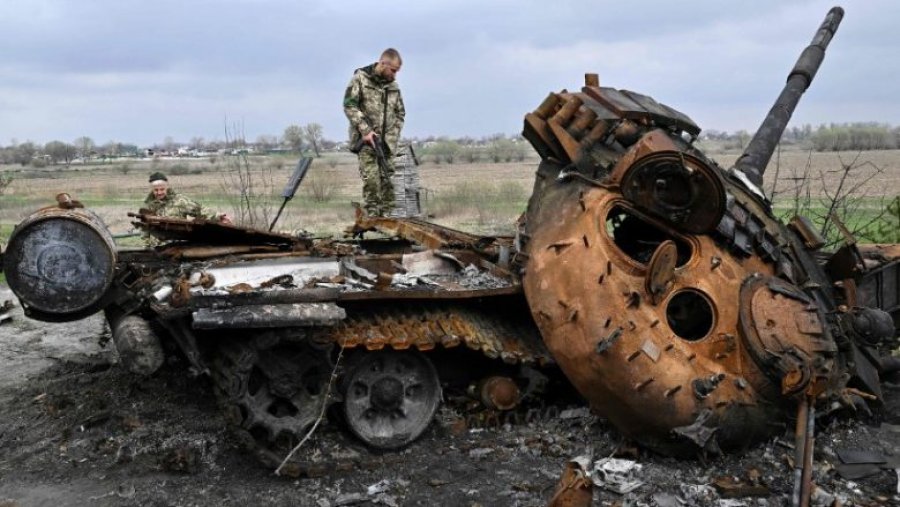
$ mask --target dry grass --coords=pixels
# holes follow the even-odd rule
[[[229,211],[229,201],[222,188],[228,181],[228,163],[201,159],[189,161],[129,161],[127,173],[121,169],[121,163],[85,167],[75,166],[68,170],[58,167],[13,172],[14,180],[6,194],[0,197],[0,224],[15,224],[36,208],[53,203],[56,193],[66,192],[83,201],[106,221],[114,233],[128,232],[130,225],[126,213],[138,209],[147,192],[147,175],[154,171],[169,171],[177,163],[185,174],[169,176],[173,187],[211,207]],[[452,227],[484,234],[512,234],[514,221],[523,210],[532,188],[537,159],[532,157],[523,162],[509,163],[436,164],[426,163],[419,167],[422,186],[426,189],[426,210],[434,221]],[[320,234],[338,234],[354,219],[350,201],[361,201],[361,186],[355,157],[347,152],[315,161],[308,176],[312,182],[328,181],[329,198],[320,200],[314,199],[303,184],[294,199],[287,205],[278,226],[282,230],[304,230]],[[783,151],[780,160],[779,197],[787,198],[794,183],[788,177],[803,174],[808,163],[813,175],[823,174],[825,179],[811,181],[810,190],[814,196],[822,196],[824,187],[837,184],[841,166],[854,158],[856,153],[809,153],[802,151]],[[864,152],[858,160],[884,170],[861,189],[868,197],[893,196],[900,194],[900,150]],[[275,206],[281,203],[280,192],[293,170],[296,160],[282,157],[250,157],[251,171],[268,171],[275,181],[271,199]],[[723,167],[730,167],[738,153],[723,153],[713,156]],[[767,173],[767,181],[774,181],[775,158]]]
[[[900,150],[869,151],[860,153],[856,152],[813,152],[792,150],[782,151],[779,162],[777,152],[772,158],[766,172],[766,193],[770,195],[776,169],[779,173],[777,194],[783,196],[788,195],[796,183],[791,178],[802,176],[808,164],[811,173],[810,192],[813,197],[824,197],[823,188],[833,189],[839,182],[843,165],[851,163],[859,155],[856,164],[880,168],[884,172],[868,181],[859,191],[870,197],[893,196],[900,193]],[[717,155],[713,157],[722,167],[730,167],[740,154],[736,152]],[[823,179],[819,180],[819,174],[825,175]]]

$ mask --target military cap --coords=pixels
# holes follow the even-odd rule
[[[168,181],[166,176],[161,172],[153,172],[149,177],[149,182],[152,183],[155,181]]]

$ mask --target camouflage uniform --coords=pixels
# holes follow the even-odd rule
[[[343,104],[345,113],[350,123],[349,130],[350,146],[357,144],[362,137],[373,131],[378,135],[384,146],[387,167],[380,169],[374,151],[368,144],[358,153],[360,174],[363,181],[363,193],[367,212],[372,215],[387,215],[394,208],[394,191],[391,180],[394,170],[393,158],[398,152],[398,144],[405,117],[405,110],[399,87],[395,81],[387,81],[375,72],[375,63],[356,70],[346,90]]]
[[[173,189],[168,189],[165,199],[157,200],[151,192],[144,201],[143,212],[162,217],[183,218],[196,218],[214,221],[218,220],[219,214],[200,204],[186,197],[176,193]],[[160,240],[145,233],[143,239],[145,244],[150,247],[156,246],[161,243]]]

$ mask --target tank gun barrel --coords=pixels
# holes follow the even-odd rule
[[[745,150],[735,164],[735,168],[740,169],[756,185],[761,185],[766,167],[802,95],[810,85],[824,57],[825,51],[843,18],[844,12],[841,7],[832,7],[810,43],[803,51],[789,74],[784,88]]]

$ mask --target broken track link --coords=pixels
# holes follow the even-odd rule
[[[212,375],[214,390],[226,420],[242,445],[254,454],[265,467],[276,468],[295,442],[301,439],[323,411],[323,404],[329,405],[337,401],[336,389],[328,390],[328,383],[334,366],[331,358],[332,344],[319,344],[308,341],[279,340],[279,333],[268,331],[254,337],[229,339],[219,346],[213,361]],[[305,474],[302,463],[291,463],[290,469],[297,475]]]

